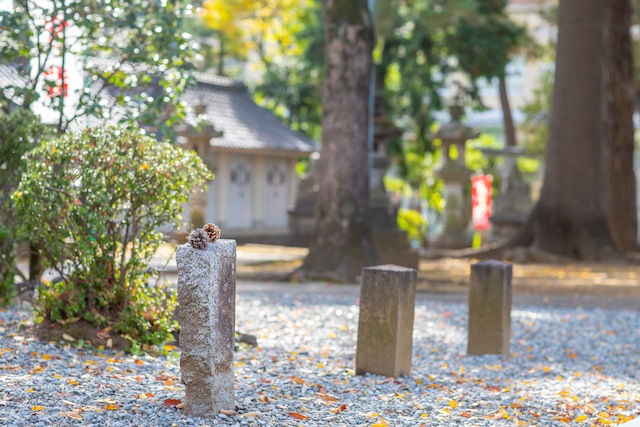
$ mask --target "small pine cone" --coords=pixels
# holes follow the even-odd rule
[[[191,246],[196,249],[204,250],[206,248],[209,241],[209,235],[202,229],[197,229],[192,231],[189,237],[188,241]]]
[[[208,235],[211,242],[213,242],[217,241],[220,237],[221,236],[221,232],[219,228],[215,224],[209,223],[203,227],[203,229]]]

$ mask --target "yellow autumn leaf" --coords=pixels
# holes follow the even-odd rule
[[[44,409],[43,407],[39,406],[35,406],[30,410],[35,411],[39,411]]]
[[[455,401],[450,401],[449,404],[450,407],[454,409],[458,408],[457,407],[457,402]]]
[[[576,417],[575,422],[581,422],[587,420],[588,417],[587,416],[583,414],[584,415],[579,415],[581,416]]]
[[[165,345],[164,348],[164,350],[169,351],[174,350],[178,347],[171,345]]]

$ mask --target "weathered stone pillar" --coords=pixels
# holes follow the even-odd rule
[[[512,293],[512,265],[494,260],[486,260],[471,266],[469,297],[468,344],[467,354],[472,355],[497,354],[510,355],[510,336]]]
[[[186,405],[184,409],[185,415],[207,418],[217,417],[220,409],[234,410],[234,384],[233,361],[235,326],[236,252],[236,241],[224,239],[211,243],[202,251],[185,244],[179,247],[176,256],[178,272],[178,299],[180,310],[180,336],[182,380],[186,387]]]
[[[411,374],[412,339],[417,274],[417,270],[393,265],[362,268],[360,296],[360,309],[356,361],[356,375],[363,375],[367,373],[395,377]]]

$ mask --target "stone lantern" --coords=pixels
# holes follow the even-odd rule
[[[472,242],[472,236],[468,229],[468,224],[470,217],[470,208],[469,195],[465,196],[465,188],[470,181],[471,170],[465,166],[465,149],[466,141],[478,137],[480,132],[476,129],[467,126],[460,122],[460,118],[464,112],[463,107],[456,105],[450,107],[451,121],[441,126],[434,137],[442,140],[443,165],[437,172],[437,177],[443,180],[445,189],[444,194],[446,204],[444,214],[444,227],[440,234],[433,240],[433,246],[438,248],[459,249],[471,246]],[[452,158],[453,146],[457,152],[457,156]]]

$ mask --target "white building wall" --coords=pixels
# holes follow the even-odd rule
[[[253,224],[253,187],[252,180],[255,179],[253,171],[253,163],[250,156],[232,154],[228,155],[227,188],[227,212],[226,225],[228,229],[243,229],[252,228]]]
[[[289,188],[288,184],[290,179],[288,171],[289,167],[289,163],[286,158],[267,158],[265,167],[266,166],[263,177],[265,190],[263,194],[265,209],[264,223],[265,227],[286,227],[288,223],[288,216],[287,212],[289,204],[288,196]]]

